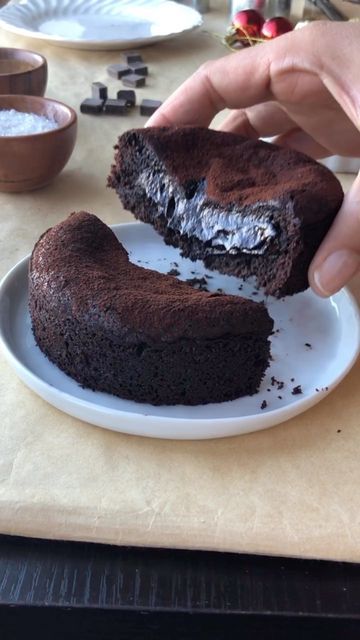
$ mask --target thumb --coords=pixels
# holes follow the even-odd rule
[[[329,231],[317,252],[309,268],[309,281],[312,288],[317,294],[323,297],[327,297],[335,293],[351,279],[360,269],[360,171],[351,188],[345,196],[341,207]]]

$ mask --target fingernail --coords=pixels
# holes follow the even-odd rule
[[[360,256],[356,253],[350,250],[339,250],[328,256],[324,261],[314,272],[313,278],[315,286],[321,296],[327,297],[335,293],[352,278],[360,268]]]

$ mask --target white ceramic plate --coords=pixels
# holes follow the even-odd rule
[[[258,394],[229,402],[192,407],[178,406],[155,407],[117,398],[113,396],[84,389],[47,360],[35,344],[31,330],[27,304],[28,293],[27,278],[28,256],[15,266],[5,277],[0,286],[0,339],[6,357],[21,379],[40,396],[64,412],[96,425],[122,432],[161,438],[188,439],[214,438],[245,433],[269,427],[295,416],[318,402],[338,384],[352,366],[359,352],[359,318],[357,306],[349,293],[344,290],[328,300],[319,299],[310,290],[284,300],[267,299],[268,309],[275,322],[275,332],[272,338],[272,361]],[[201,263],[182,259],[177,250],[167,246],[150,226],[136,223],[112,227],[130,254],[131,260],[143,266],[166,272],[177,267],[183,280],[209,274],[208,289],[215,291],[219,288],[228,293],[239,294],[239,279],[206,271]],[[256,300],[263,298],[250,284],[243,284],[241,294]],[[302,393],[296,396],[291,392],[300,384]],[[264,400],[268,405],[261,409]]]
[[[86,49],[121,49],[146,45],[162,40],[171,38],[192,30],[202,24],[201,14],[189,7],[167,0],[20,0],[20,2],[13,0],[0,11],[0,27],[24,36],[48,41],[59,46]]]

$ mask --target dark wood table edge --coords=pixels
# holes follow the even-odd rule
[[[119,638],[180,639],[195,638],[218,639],[238,637],[253,638],[328,638],[360,638],[360,564],[213,552],[114,546],[86,543],[53,541],[0,535],[0,640],[23,638],[32,625],[37,629],[36,638],[58,639]]]

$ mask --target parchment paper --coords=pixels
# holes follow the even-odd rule
[[[1,355],[0,365],[0,533],[120,544],[209,549],[360,561],[360,424],[359,363],[355,366],[342,384],[317,406],[291,421],[269,430],[230,439],[193,442],[163,441],[118,434],[85,424],[53,408],[24,386]],[[68,166],[53,184],[37,192],[15,195],[0,194],[0,276],[30,251],[40,234],[75,210],[86,209],[97,214],[108,224],[132,220],[131,215],[123,211],[115,194],[104,187],[117,136],[127,128],[144,125],[144,119],[136,114],[124,118],[80,116],[77,146]],[[143,49],[143,57],[151,69],[147,87],[137,91],[138,99],[145,97],[163,99],[204,60],[227,54],[214,34],[224,30],[228,21],[218,2],[207,17],[206,27],[211,33],[201,32]],[[106,65],[121,60],[120,52],[89,52],[64,49],[2,33],[2,45],[31,48],[43,53],[48,59],[50,76],[47,96],[62,100],[78,109],[80,102],[89,96],[91,81],[104,81],[114,96],[121,83],[106,77]],[[343,176],[344,187],[348,187],[353,177]],[[360,294],[359,280],[355,285],[355,293]]]

